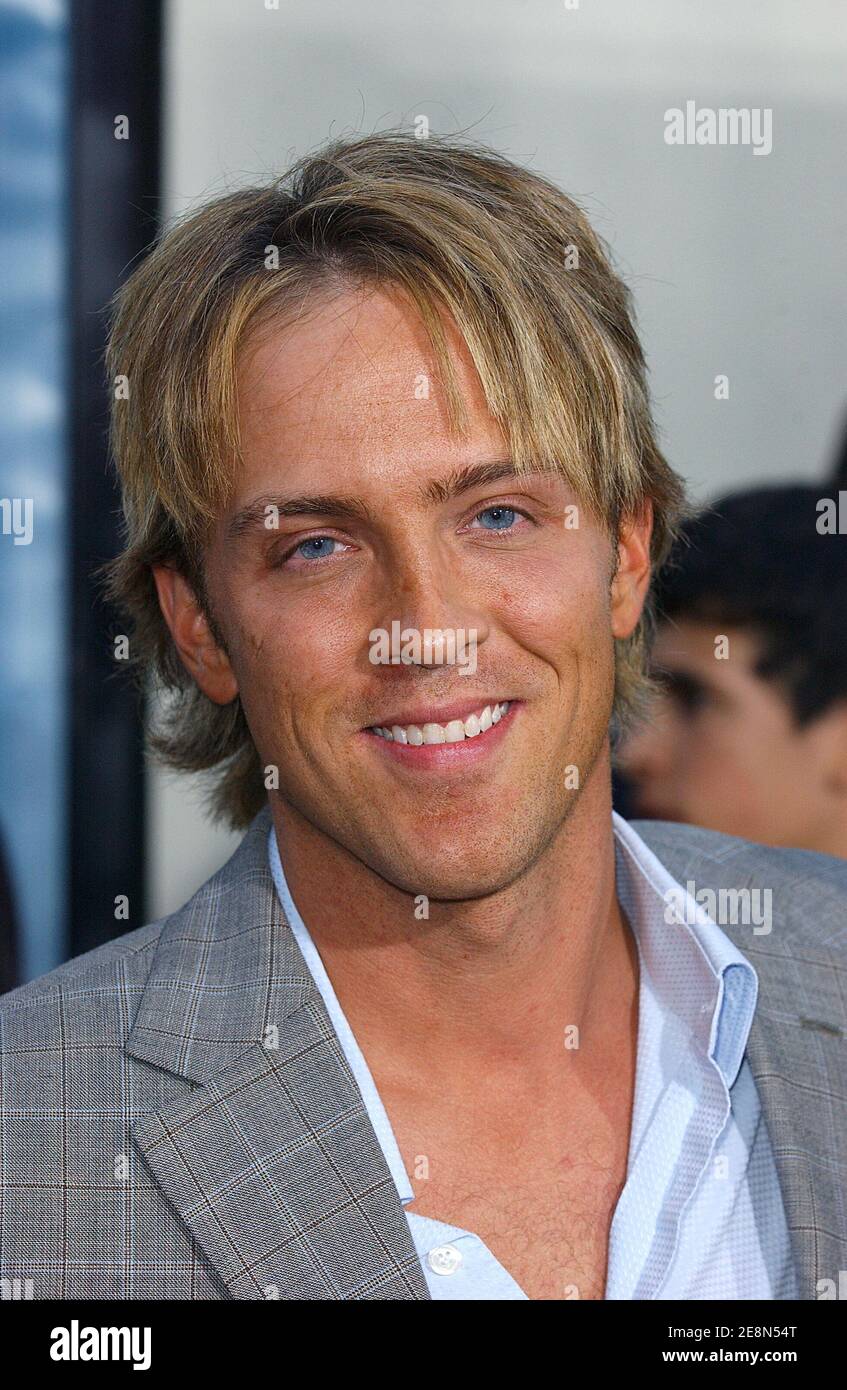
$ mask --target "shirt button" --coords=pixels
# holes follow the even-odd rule
[[[441,1275],[449,1275],[454,1273],[462,1263],[462,1254],[455,1246],[450,1244],[434,1248],[427,1254],[427,1262],[430,1269],[435,1273]]]

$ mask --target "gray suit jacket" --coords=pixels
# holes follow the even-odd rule
[[[430,1296],[392,1179],[323,1003],[277,901],[265,851],[270,812],[259,814],[230,861],[177,913],[117,939],[6,995],[2,1001],[2,1083],[0,1113],[0,1279],[31,1281],[16,1288],[35,1298],[423,1300]],[[803,1299],[816,1298],[818,1282],[847,1268],[847,1108],[845,1090],[847,863],[800,851],[774,851],[697,829],[661,823],[638,823],[641,834],[677,879],[711,887],[771,887],[774,925],[769,936],[727,927],[760,975],[760,997],[747,1051],[776,1155]]]

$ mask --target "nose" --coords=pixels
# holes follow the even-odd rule
[[[384,591],[379,597],[377,627],[394,634],[405,647],[406,655],[403,663],[425,669],[438,669],[467,663],[489,636],[490,622],[484,607],[458,573],[448,549],[410,543],[395,551],[384,577]]]

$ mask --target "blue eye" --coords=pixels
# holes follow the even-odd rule
[[[478,517],[485,528],[494,531],[508,529],[512,527],[518,514],[516,509],[504,506],[492,506],[478,513]],[[484,518],[491,518],[490,522]]]
[[[325,558],[332,554],[331,547],[338,543],[331,537],[318,536],[309,538],[296,547],[293,554],[298,555],[305,559],[320,559]],[[322,547],[330,547],[329,550]]]

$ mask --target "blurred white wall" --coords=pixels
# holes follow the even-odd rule
[[[549,176],[582,203],[634,291],[666,453],[700,497],[760,479],[819,475],[829,463],[847,395],[843,279],[847,10],[841,0],[578,0],[382,0],[278,0],[169,0],[166,27],[165,217],[214,195],[280,173],[294,157],[337,135],[408,124],[424,114],[435,132],[464,131]],[[149,832],[151,904],[156,915],[179,905],[223,859],[237,839],[211,831],[185,784],[151,774]],[[773,151],[758,157],[751,147],[666,145],[664,112],[691,100],[701,107],[771,108]],[[729,400],[714,399],[716,375],[729,376]]]

